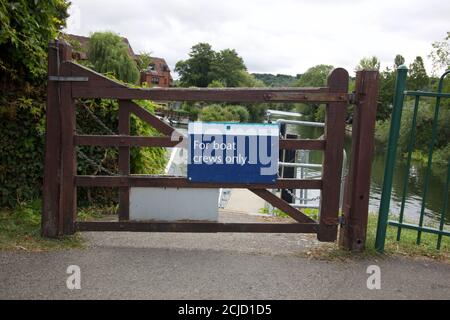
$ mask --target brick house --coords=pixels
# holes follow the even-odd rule
[[[159,87],[168,87],[172,86],[173,82],[169,67],[163,58],[155,57],[151,57],[151,62],[149,68],[146,70],[141,72],[140,77],[140,84],[146,83],[147,86],[152,87],[156,86]],[[87,48],[90,38],[88,37],[70,34],[63,34],[61,38],[66,40],[73,45],[73,55],[75,60],[87,60]],[[135,54],[127,38],[122,37],[123,42],[127,45],[129,56],[136,60],[138,59],[139,55]]]
[[[141,72],[141,76],[140,81],[141,84],[145,82],[147,86],[168,87],[172,86],[173,80],[171,75],[170,70],[166,62],[163,58],[155,57],[151,57],[151,62],[148,69],[145,71]]]

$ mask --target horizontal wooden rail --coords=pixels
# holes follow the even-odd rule
[[[348,93],[344,92],[333,92],[327,87],[281,88],[130,88],[118,82],[112,80],[100,74],[73,62],[64,62],[63,65],[70,69],[72,76],[79,77],[84,77],[89,80],[82,82],[72,82],[72,98],[103,98],[131,100],[134,99],[146,99],[156,101],[200,101],[223,102],[292,102],[315,103],[342,102],[348,102],[350,97]]]
[[[193,101],[216,102],[241,102],[246,103],[253,102],[257,103],[268,102],[326,103],[329,102],[341,102],[348,101],[349,95],[345,93],[329,93],[327,88],[306,88],[272,89],[246,88],[232,89],[228,88],[224,89],[196,88],[191,89],[177,88],[151,88],[147,89],[135,88],[94,87],[86,86],[82,83],[72,83],[72,93],[74,98],[99,98],[122,99],[148,99],[154,101]]]
[[[180,143],[180,141],[172,141],[171,137],[149,137],[139,136],[117,135],[74,135],[74,141],[75,145],[94,146],[115,146],[119,147],[128,146],[153,147],[173,147]]]
[[[317,233],[318,227],[318,223],[227,223],[205,222],[176,222],[172,223],[168,222],[135,222],[132,221],[128,222],[76,222],[76,231],[124,231],[147,232],[201,232],[205,233],[228,232],[248,232],[271,233]]]
[[[279,179],[274,183],[257,184],[233,183],[204,183],[190,182],[186,177],[162,176],[136,175],[124,176],[101,176],[77,175],[75,178],[75,184],[80,187],[124,187],[128,186],[133,187],[161,187],[184,188],[240,188],[263,189],[271,188],[292,189],[322,189],[322,180],[311,180],[289,179]]]
[[[183,137],[179,136],[179,141],[173,141],[171,137],[149,137],[139,136],[117,135],[74,135],[74,141],[75,145],[94,146],[115,146],[119,147],[124,146],[158,147],[173,147],[182,142]],[[292,139],[280,139],[279,144],[279,149],[306,150],[324,150],[325,146],[325,140]]]
[[[326,141],[324,140],[302,139],[280,139],[279,142],[279,147],[280,149],[301,150],[324,150]]]

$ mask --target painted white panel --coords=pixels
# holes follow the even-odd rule
[[[146,188],[134,187],[130,189],[130,220],[140,221],[145,220],[175,221],[180,220],[189,220],[218,221],[218,207],[219,189],[214,189],[204,188],[200,189],[192,188]]]

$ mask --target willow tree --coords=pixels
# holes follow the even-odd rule
[[[130,55],[128,46],[119,35],[112,32],[96,32],[91,35],[88,47],[88,58],[95,70],[101,73],[111,73],[118,79],[128,83],[137,83],[139,76],[139,72],[136,63]]]

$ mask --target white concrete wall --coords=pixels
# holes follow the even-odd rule
[[[182,220],[218,221],[218,205],[219,189],[213,189],[205,188],[201,189],[191,188],[145,188],[135,187],[130,189],[130,220],[140,221],[147,220],[175,221]]]

